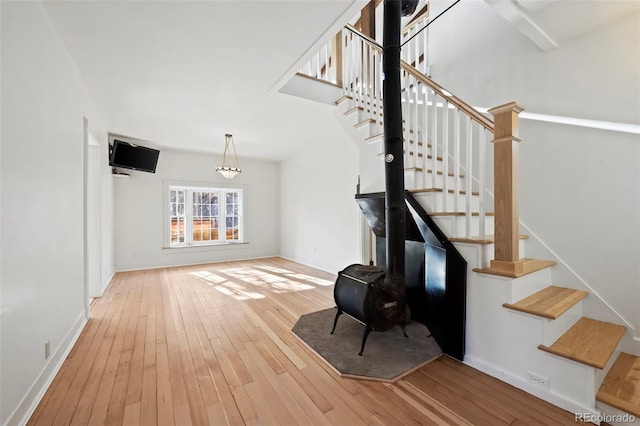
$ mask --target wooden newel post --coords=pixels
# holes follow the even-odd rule
[[[332,65],[335,72],[336,82],[339,86],[342,86],[342,48],[343,39],[342,38],[342,31],[339,31],[336,35],[332,40],[331,50],[332,56],[331,60],[334,61]]]
[[[524,272],[524,261],[520,259],[519,248],[518,167],[519,130],[518,126],[519,114],[524,109],[514,102],[489,109],[494,118],[494,185],[495,196],[494,200],[495,210],[495,257],[490,263],[490,268],[512,274],[517,275]]]

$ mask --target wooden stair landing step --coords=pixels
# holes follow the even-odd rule
[[[603,382],[595,399],[640,418],[640,358],[636,356],[621,352]]]
[[[624,326],[583,317],[553,343],[550,347],[543,345],[538,345],[538,349],[600,369],[604,368],[626,330]]]
[[[518,272],[514,273],[506,270],[488,267],[489,268],[474,268],[473,271],[479,273],[489,274],[503,276],[513,278],[517,278],[552,266],[556,265],[556,262],[552,261],[528,258],[523,258],[522,272]]]
[[[539,316],[550,319],[556,319],[588,295],[588,292],[584,291],[554,286],[549,286],[513,304],[505,303],[503,307]]]
[[[449,241],[454,242],[477,244],[483,245],[495,243],[495,239],[494,235],[485,235],[485,237],[474,236],[470,237],[455,237],[449,238]],[[529,239],[528,235],[521,234],[517,236],[519,240]]]

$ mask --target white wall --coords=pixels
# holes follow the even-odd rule
[[[241,173],[230,181],[225,179],[213,169],[219,162],[219,156],[160,148],[160,153],[156,174],[125,170],[131,178],[114,178],[114,237],[116,270],[140,269],[275,256],[279,254],[279,217],[280,211],[279,178],[279,163],[256,160],[240,157]],[[175,249],[166,249],[169,243],[165,242],[165,193],[166,181],[178,181],[188,183],[246,185],[246,202],[244,213],[247,220],[247,244]],[[220,144],[224,142],[221,135]]]
[[[1,84],[2,88],[1,171],[1,334],[0,371],[1,377],[0,424],[19,424],[30,413],[85,321],[83,238],[83,171],[84,117],[89,117],[95,135],[104,134],[104,127],[88,92],[40,2],[1,2]],[[52,356],[45,362],[44,344],[50,342]]]
[[[284,257],[334,273],[343,269],[350,264],[360,262],[359,235],[361,213],[354,199],[356,191],[359,161],[357,148],[332,115],[326,112],[317,119],[325,121],[322,132],[309,132],[309,140],[304,141],[305,149],[282,162],[280,186],[281,190],[281,253]]]
[[[640,142],[637,135],[521,120],[520,177],[520,218],[533,231],[593,289],[639,332],[640,321]],[[640,60],[640,14],[632,15],[583,35],[562,42],[557,49],[544,52],[494,12],[486,3],[478,1],[459,4],[430,27],[432,75],[434,79],[455,94],[473,105],[491,107],[515,100],[531,112],[599,120],[638,123],[640,115],[638,64]]]
[[[100,144],[101,165],[100,190],[101,199],[100,226],[101,230],[100,249],[101,262],[100,267],[101,293],[105,293],[104,292],[115,272],[114,245],[114,210],[113,179],[111,169],[108,163],[108,134],[105,132],[97,138]],[[91,133],[95,136],[97,134]]]

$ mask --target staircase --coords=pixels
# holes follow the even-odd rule
[[[585,288],[566,288],[555,284],[551,278],[557,261],[524,258],[528,237],[520,234],[517,204],[517,116],[522,109],[514,103],[492,108],[493,121],[447,91],[404,60],[402,64],[404,136],[405,185],[456,246],[470,266],[467,278],[467,338],[465,363],[596,423],[603,419],[611,424],[622,423],[629,415],[640,417],[640,358],[632,354],[631,333],[614,313],[605,318],[590,318],[584,302],[603,303]],[[382,190],[384,152],[382,126],[384,118],[382,108],[381,47],[374,41],[347,25],[340,35],[343,96],[336,101],[341,123],[361,145],[361,155],[379,159],[378,163],[368,160],[361,173],[371,192]],[[412,53],[414,58],[425,58],[424,52]]]

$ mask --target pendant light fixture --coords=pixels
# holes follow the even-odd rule
[[[222,164],[214,169],[227,179],[231,179],[241,172],[239,165],[238,159],[234,142],[231,134],[225,134],[225,147],[221,163]],[[233,155],[232,157],[231,150],[233,148]]]

